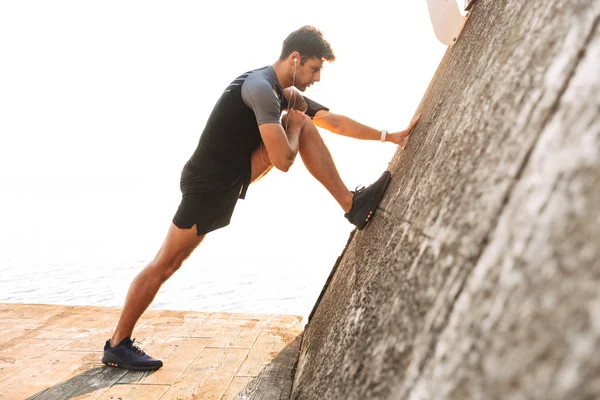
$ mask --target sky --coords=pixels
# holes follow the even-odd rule
[[[400,130],[408,125],[447,47],[436,41],[424,2],[360,1],[331,2],[229,1],[214,2],[98,1],[4,1],[0,5],[0,192],[3,232],[0,237],[0,253],[38,254],[39,272],[51,267],[46,261],[53,253],[78,253],[73,262],[85,263],[86,257],[118,256],[126,250],[150,258],[160,245],[180,199],[179,180],[181,169],[195,148],[207,118],[222,91],[238,74],[276,62],[285,36],[302,25],[314,25],[322,31],[338,57],[334,63],[324,65],[320,81],[307,90],[306,95],[338,112],[377,129]],[[249,189],[247,199],[239,202],[230,226],[210,235],[187,263],[198,264],[229,256],[246,267],[265,272],[264,280],[274,279],[285,294],[285,281],[308,273],[312,287],[297,313],[308,313],[353,228],[331,196],[308,174],[299,157],[288,173],[273,171]],[[391,143],[357,141],[321,131],[346,185],[351,189],[377,179],[397,150]],[[184,281],[191,276],[179,272],[173,279]]]

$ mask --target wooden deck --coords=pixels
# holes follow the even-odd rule
[[[121,310],[115,308],[44,305],[0,304],[0,399],[162,399],[289,399],[295,368],[298,358],[302,327],[301,317],[288,315],[264,315],[175,311],[148,311],[139,322],[134,335],[148,353],[163,360],[164,367],[154,372],[136,372],[104,366],[100,361],[104,342],[111,335]]]

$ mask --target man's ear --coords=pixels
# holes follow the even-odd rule
[[[291,53],[290,58],[292,65],[296,67],[300,65],[300,58],[301,60],[300,53],[297,51],[295,51]]]

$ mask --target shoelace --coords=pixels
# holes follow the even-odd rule
[[[133,339],[127,347],[138,355],[142,356],[146,354],[145,353],[138,345],[142,345],[142,343],[138,341],[136,345],[136,339]]]
[[[360,185],[356,187],[354,191],[355,194],[359,193],[366,189],[366,188],[367,187],[363,186]]]

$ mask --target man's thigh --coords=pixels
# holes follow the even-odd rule
[[[198,236],[195,225],[188,229],[182,229],[171,223],[168,233],[156,257],[156,261],[163,261],[167,262],[176,261],[182,262],[189,257],[195,248],[201,243],[205,236],[205,235]]]

